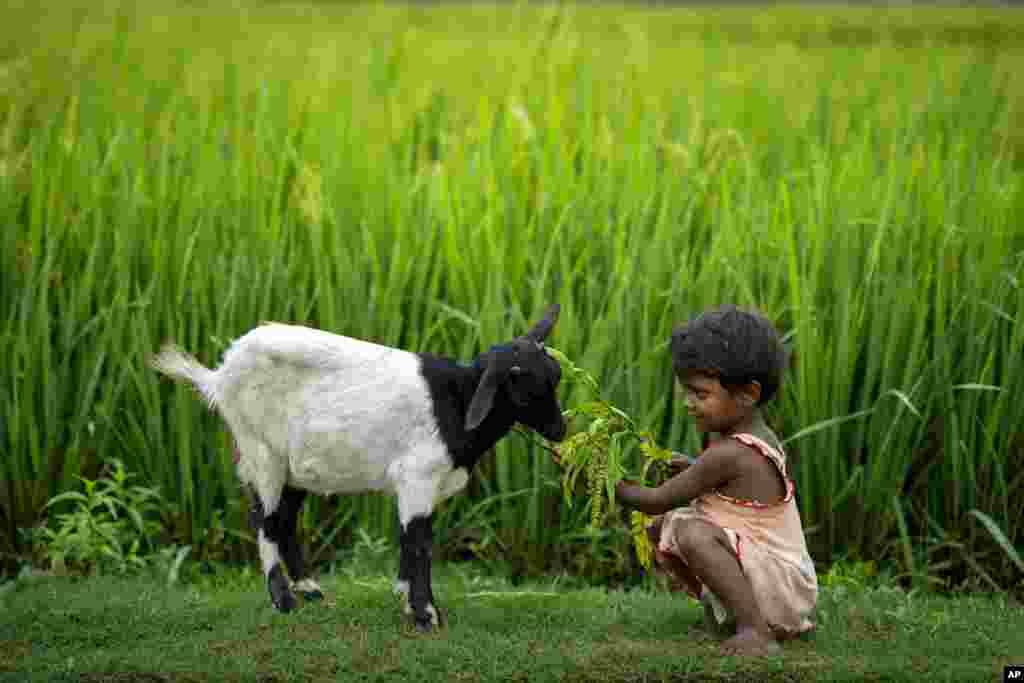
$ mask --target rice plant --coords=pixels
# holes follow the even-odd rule
[[[0,9],[6,48],[0,55],[0,334],[0,546],[6,558],[24,551],[18,530],[37,524],[44,504],[113,457],[176,505],[171,536],[199,556],[253,552],[225,433],[217,418],[146,370],[145,357],[171,337],[212,364],[231,340],[266,318],[308,324],[386,344],[468,358],[494,341],[515,334],[549,301],[563,305],[552,343],[598,380],[606,398],[670,449],[694,450],[698,439],[675,405],[666,346],[673,324],[719,302],[759,307],[784,331],[797,359],[772,416],[794,463],[800,506],[817,560],[843,555],[890,558],[914,582],[1017,584],[1024,523],[1021,350],[1024,346],[1024,222],[1021,15],[1003,9],[691,8],[514,4],[419,5],[130,3],[63,2],[44,13],[23,0]],[[541,550],[588,525],[583,505],[562,505],[559,470],[541,447],[508,438],[442,513],[456,526],[488,499],[487,523],[509,542]],[[308,507],[303,532],[320,544],[352,538],[356,523],[378,535],[397,533],[390,501],[379,495]],[[568,407],[586,400],[579,388],[566,388]]]

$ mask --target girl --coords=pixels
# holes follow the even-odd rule
[[[778,439],[765,423],[759,407],[776,395],[787,358],[777,332],[764,317],[729,306],[710,311],[673,332],[671,346],[674,374],[684,390],[687,409],[701,434],[717,433],[722,437],[706,446],[700,458],[681,471],[655,489],[621,481],[616,490],[619,502],[649,514],[662,515],[650,530],[657,540],[656,563],[669,577],[673,586],[702,601],[713,626],[735,622],[735,634],[721,645],[725,654],[764,655],[779,650],[778,642],[812,630],[817,593],[816,573],[807,548],[785,457]]]

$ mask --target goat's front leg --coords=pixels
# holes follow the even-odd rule
[[[443,624],[442,615],[435,602],[431,586],[432,520],[434,505],[464,487],[468,477],[464,469],[451,470],[446,467],[447,455],[421,452],[412,457],[396,460],[389,468],[388,474],[397,492],[399,519],[401,528],[398,590],[409,595],[405,611],[412,614],[416,627],[423,632]]]
[[[432,526],[432,516],[416,516],[403,525],[400,542],[400,582],[404,579],[408,584],[408,600],[405,611],[412,615],[416,628],[421,631],[429,631],[442,624],[442,616],[436,605],[432,591],[431,570],[431,559],[433,539]],[[402,568],[406,571],[406,577],[402,576]]]

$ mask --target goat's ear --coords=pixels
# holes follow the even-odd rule
[[[524,335],[537,342],[540,343],[546,339],[557,320],[560,310],[560,304],[554,304],[547,309],[543,319],[534,325],[532,329]]]
[[[499,382],[499,373],[491,362],[485,370],[476,389],[467,412],[465,423],[466,430],[471,431],[477,428],[486,417],[492,409],[495,395]]]

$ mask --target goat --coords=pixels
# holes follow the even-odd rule
[[[476,462],[519,421],[553,442],[563,440],[567,427],[555,392],[561,376],[559,363],[545,352],[543,343],[558,317],[557,303],[525,335],[491,347],[467,365],[428,353],[414,353],[310,328],[273,323],[261,325],[233,342],[215,371],[168,343],[150,362],[156,370],[175,379],[189,381],[226,422],[234,438],[238,477],[255,495],[249,521],[256,532],[262,566],[273,606],[284,613],[297,606],[292,586],[310,600],[324,597],[318,584],[308,577],[296,538],[296,517],[307,492],[323,495],[381,491],[396,494],[400,526],[400,559],[396,590],[406,597],[404,609],[420,631],[429,631],[443,622],[431,586],[432,512],[439,503],[463,489]],[[290,587],[281,567],[282,558],[293,583]]]

